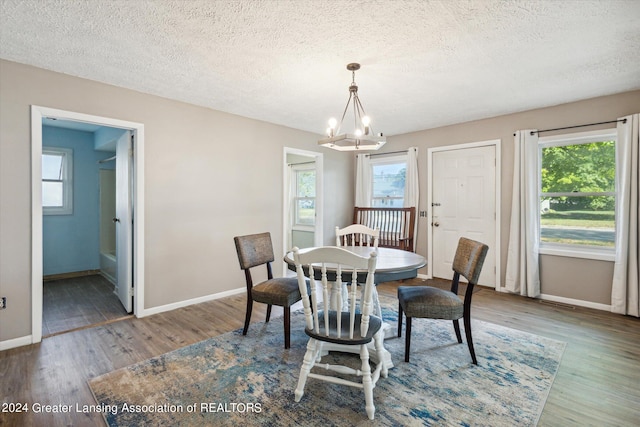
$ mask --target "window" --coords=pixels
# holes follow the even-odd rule
[[[315,205],[316,173],[314,167],[294,166],[293,170],[295,179],[294,180],[295,192],[294,203],[294,221],[296,226],[315,226]]]
[[[402,156],[401,158],[397,157],[393,158],[384,158],[379,160],[373,159],[370,160],[371,167],[372,187],[372,207],[396,207],[401,208],[404,204],[404,197],[406,174],[406,167],[407,165],[406,156]]]
[[[553,250],[580,252],[587,258],[593,258],[593,254],[605,255],[603,259],[613,255],[615,249],[616,163],[615,149],[616,139],[615,129],[609,130],[540,138],[540,174],[539,178],[540,222],[540,243],[541,253],[554,253]]]
[[[72,203],[73,199],[72,192],[73,154],[71,149],[52,147],[43,147],[42,154],[42,198],[43,214],[48,215],[71,215],[73,210]]]

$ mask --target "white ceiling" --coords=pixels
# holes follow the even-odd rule
[[[587,98],[640,89],[640,0],[545,0],[531,1],[511,0],[423,1],[381,0],[240,0],[236,1],[104,0],[0,0],[0,54],[1,58],[308,131],[323,134],[328,117],[342,115],[352,74],[345,69],[349,61],[363,64],[355,76],[363,106],[372,118],[373,131],[393,135],[569,102]]]

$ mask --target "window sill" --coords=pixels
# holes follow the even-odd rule
[[[539,254],[544,255],[549,255],[567,257],[596,260],[607,261],[615,261],[615,250],[605,250],[589,248],[577,246],[570,246],[566,245],[560,246],[549,246],[545,245],[540,247]]]

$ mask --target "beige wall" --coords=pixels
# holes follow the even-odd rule
[[[504,284],[509,232],[513,167],[514,161],[513,132],[522,129],[546,129],[611,120],[627,115],[640,112],[640,90],[621,94],[591,99],[583,101],[492,118],[406,134],[388,138],[385,150],[392,151],[415,146],[419,147],[420,210],[427,210],[427,148],[498,139],[502,140],[501,215],[501,283]],[[600,261],[552,256],[541,256],[541,292],[548,295],[609,305],[613,270],[613,263]],[[427,218],[420,218],[418,236],[417,253],[427,255]],[[599,127],[591,127],[572,131],[595,130]],[[459,107],[464,110],[464,104]]]
[[[238,288],[244,286],[233,244],[233,235],[264,231],[271,231],[277,258],[282,257],[282,166],[284,146],[324,153],[324,241],[331,245],[335,225],[344,226],[350,222],[353,204],[354,160],[352,155],[316,147],[317,135],[19,64],[0,60],[0,296],[7,296],[8,308],[0,312],[0,342],[31,335],[31,235],[30,104],[141,123],[145,124],[145,308],[151,308]],[[494,139],[502,139],[502,278],[504,282],[513,166],[513,131],[528,128],[551,128],[607,120],[640,111],[640,90],[627,93],[391,137],[384,149],[393,151],[413,146],[420,146],[421,210],[426,210],[426,148]],[[610,304],[611,263],[549,256],[541,256],[542,293],[605,304]],[[426,219],[420,218],[417,252],[426,255]]]
[[[332,242],[334,225],[350,218],[353,195],[352,157],[317,146],[317,135],[78,78],[6,61],[0,61],[0,296],[6,296],[8,309],[0,311],[0,342],[31,335],[31,233],[30,104],[141,123],[145,124],[145,309],[244,287],[244,276],[240,271],[233,242],[234,235],[271,231],[277,260],[282,258],[282,204],[283,146],[324,153],[325,191],[324,222],[325,241]],[[275,271],[280,271],[280,264],[276,262]]]

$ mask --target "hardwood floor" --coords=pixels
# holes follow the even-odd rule
[[[126,312],[114,291],[114,285],[99,274],[57,280],[45,281],[43,285],[43,337],[71,330],[111,321],[127,316]]]
[[[622,316],[595,310],[550,304],[518,296],[499,293],[487,288],[474,293],[472,317],[566,342],[567,346],[559,370],[540,420],[539,426],[638,426],[640,417],[640,319]],[[26,403],[30,409],[32,404],[96,404],[86,381],[91,378],[178,348],[242,327],[244,317],[245,295],[238,295],[139,319],[133,318],[93,328],[80,330],[47,338],[39,344],[0,352],[0,372],[1,402]],[[0,413],[0,426],[88,426],[103,425],[102,415],[95,413],[35,413],[31,410],[27,413]],[[380,294],[395,297],[397,283],[379,285]],[[264,321],[265,305],[254,304],[253,322]],[[272,316],[282,316],[282,310],[274,306]],[[476,351],[481,359],[481,348],[476,342]],[[419,279],[403,283],[422,283]]]

